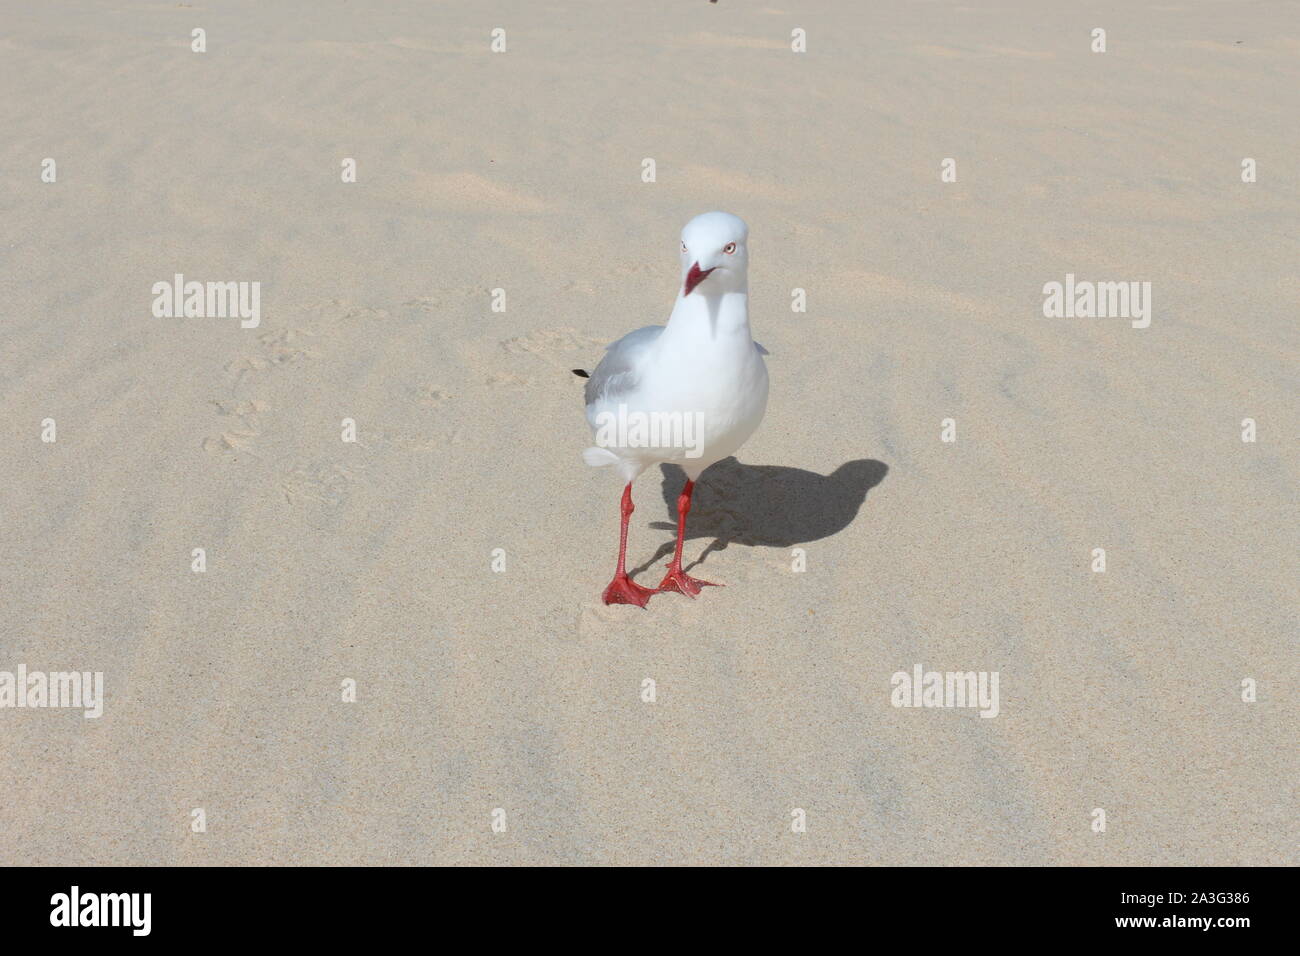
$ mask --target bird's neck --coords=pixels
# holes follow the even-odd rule
[[[706,295],[697,290],[686,296],[679,295],[662,337],[665,346],[695,348],[743,344],[752,342],[748,318],[747,289],[743,289]]]

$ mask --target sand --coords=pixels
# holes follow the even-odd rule
[[[341,3],[230,3],[61,2],[5,9],[1,143],[0,480],[7,500],[0,532],[0,670],[102,671],[105,712],[0,708],[0,864],[1296,864],[1297,232],[1300,209],[1300,26],[1289,3],[947,3]],[[581,463],[587,432],[574,367],[591,368],[609,340],[669,315],[681,224],[714,207],[741,214],[751,226],[751,315],[773,382],[767,419],[739,456],[703,476],[686,548],[698,576],[725,583],[696,599],[658,595],[646,610],[600,604],[617,548],[617,478]],[[190,280],[260,282],[261,319],[155,317],[151,287],[180,273]],[[891,674],[924,670],[999,673],[1000,712],[892,706]],[[1152,319],[1044,317],[1044,284],[1077,280],[1151,282]],[[644,584],[659,581],[679,475],[650,473],[637,481],[630,554]]]

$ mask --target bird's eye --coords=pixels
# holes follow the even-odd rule
[[[733,242],[728,244],[723,248],[724,253],[730,255],[735,253],[736,249],[736,244]]]
[[[686,252],[688,251],[686,243],[682,240],[681,246],[681,250],[682,252]]]

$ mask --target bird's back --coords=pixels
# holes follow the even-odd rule
[[[629,333],[608,346],[605,355],[592,373],[584,388],[584,399],[590,416],[594,405],[616,405],[635,390],[640,379],[639,360],[664,330],[664,326],[647,326]]]

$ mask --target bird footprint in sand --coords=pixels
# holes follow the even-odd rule
[[[348,497],[350,486],[355,480],[352,470],[337,464],[316,464],[296,468],[282,479],[281,490],[290,506],[313,501],[332,508],[340,505]]]
[[[266,410],[268,404],[259,400],[244,401],[234,400],[213,400],[212,404],[216,406],[220,415],[237,419],[238,424],[223,430],[219,436],[205,438],[202,447],[210,453],[228,453],[250,449],[253,440],[261,434],[257,419],[258,414]]]
[[[575,351],[592,348],[602,344],[599,340],[579,332],[572,328],[557,328],[536,330],[521,336],[503,340],[501,344],[505,351],[512,354],[530,354],[539,355],[555,352]]]

